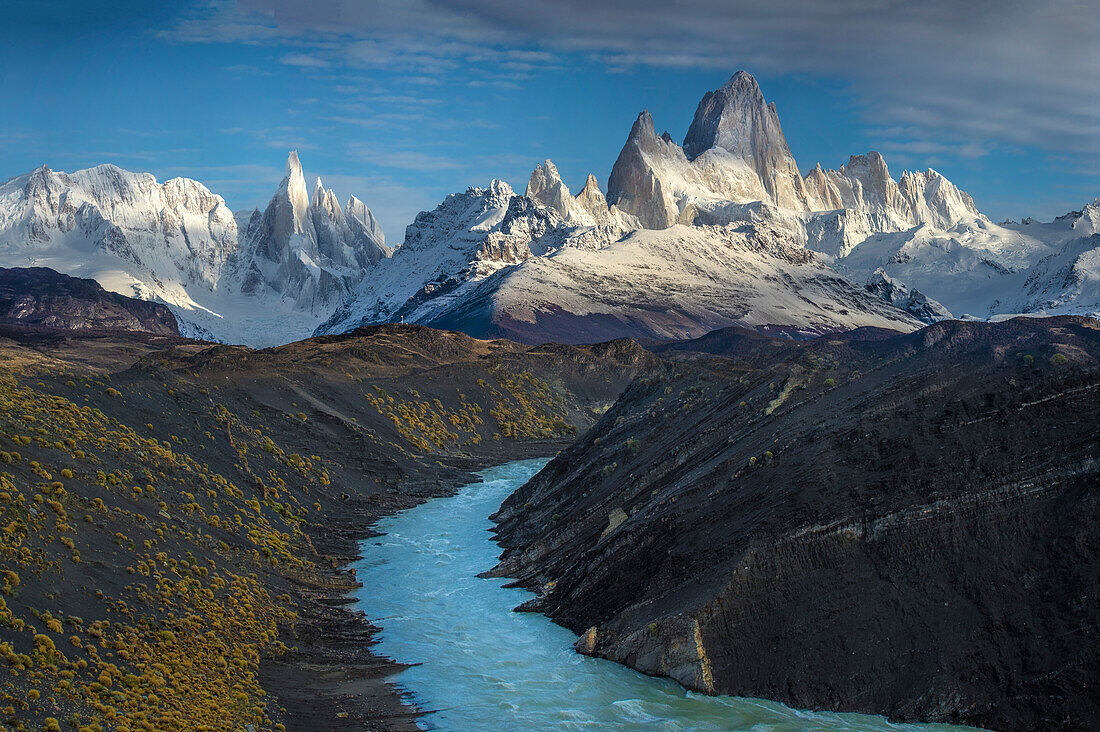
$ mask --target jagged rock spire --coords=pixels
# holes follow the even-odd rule
[[[590,212],[578,203],[562,180],[555,165],[549,158],[535,167],[531,175],[525,194],[527,198],[538,201],[559,215],[567,223],[579,226],[594,226],[596,221]]]
[[[608,181],[608,203],[637,218],[644,228],[663,229],[678,221],[679,211],[676,201],[663,186],[659,170],[665,160],[674,166],[689,164],[682,149],[673,142],[656,137],[652,116],[644,109],[636,119],[626,142],[615,163]]]
[[[297,151],[290,151],[287,160],[285,177],[258,221],[249,226],[246,249],[239,254],[245,262],[242,289],[247,292],[254,292],[265,286],[297,301],[300,307],[314,309],[330,306],[358,282],[371,264],[392,253],[384,244],[373,215],[356,199],[355,215],[349,218],[344,213],[334,192],[326,189],[319,177],[314,181],[312,200],[307,193],[304,175]]]
[[[775,105],[767,103],[755,78],[745,70],[739,70],[719,89],[707,93],[700,102],[684,140],[683,148],[690,161],[710,150],[720,148],[739,158],[755,171],[766,191],[777,205],[798,210],[811,206],[802,178],[782,130]]]

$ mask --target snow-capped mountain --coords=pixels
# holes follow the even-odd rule
[[[500,271],[562,247],[570,237],[574,246],[588,240],[593,248],[610,242],[610,229],[597,227],[581,228],[580,235],[557,213],[529,198],[517,195],[507,183],[496,179],[486,188],[473,187],[461,194],[451,194],[433,211],[420,213],[406,231],[404,244],[388,259],[380,263],[326,323],[318,328],[317,334],[343,332],[363,324],[401,321],[427,323],[473,285]],[[562,185],[559,195],[562,204],[576,215],[586,214]],[[549,167],[555,178],[558,173],[551,163]]]
[[[0,184],[0,264],[7,266],[45,266],[70,275],[95,279],[109,291],[166,304],[173,309],[183,333],[252,345],[272,345],[308,335],[359,282],[374,263],[390,254],[373,214],[354,197],[343,212],[333,194],[318,184],[312,203],[308,198],[297,154],[289,154],[286,177],[264,213],[253,212],[243,231],[222,198],[198,182],[180,177],[159,184],[151,174],[126,171],[109,164],[67,174],[43,167]]]
[[[68,250],[106,255],[143,264],[151,276],[160,279],[180,278],[213,286],[217,282],[224,264],[237,248],[236,220],[221,198],[196,181],[179,178],[159,184],[151,174],[132,173],[111,165],[103,165],[70,174],[55,172],[44,166],[0,185],[0,241],[7,250],[24,250],[27,257],[47,257]]]
[[[346,215],[332,191],[324,188],[320,177],[315,180],[312,199],[308,196],[303,171],[296,152],[291,152],[287,160],[285,177],[264,212],[254,211],[241,237],[242,245],[233,266],[242,293],[254,295],[270,291],[294,303],[297,309],[313,314],[329,313],[362,278],[368,268],[391,253],[372,213],[355,197],[349,198]]]
[[[918,292],[936,306],[913,305],[921,318],[970,315],[983,318],[1022,312],[1100,314],[1100,301],[1085,284],[1092,273],[1088,241],[1069,242],[1096,232],[1098,212],[1092,205],[1045,225],[1033,222],[994,224],[977,209],[972,198],[934,170],[905,172],[895,181],[880,153],[852,156],[846,165],[828,171],[819,164],[801,177],[782,131],[775,106],[767,102],[752,76],[740,70],[724,86],[703,96],[682,145],[677,145],[667,132],[658,137],[648,111],[640,113],[615,164],[608,183],[608,202],[637,218],[645,228],[662,229],[677,224],[768,223],[824,256],[839,271],[908,307],[908,294],[898,301],[897,292]],[[1030,296],[1015,297],[1022,288]]]
[[[994,313],[1078,314],[1100,317],[1100,197],[1078,211],[1071,212],[1046,224],[1027,219],[1020,223],[1006,222],[1005,226],[1022,236],[1042,237],[1050,252],[1037,260],[1033,265],[1014,274],[1011,279],[1013,286],[1008,287],[992,307]]]
[[[608,185],[608,201],[636,216],[646,228],[664,228],[675,223],[691,223],[700,218],[710,223],[740,214],[736,205],[760,202],[788,213],[844,212],[843,228],[854,227],[853,237],[885,231],[902,231],[924,223],[941,228],[972,219],[984,219],[970,197],[933,170],[905,174],[895,182],[880,153],[855,156],[837,170],[824,170],[819,164],[802,178],[780,125],[775,105],[766,101],[754,77],[740,70],[723,87],[704,95],[682,145],[677,145],[666,132],[657,137],[652,118],[645,110],[639,115],[613,168]],[[793,217],[813,232],[826,231],[812,216]]]
[[[964,220],[944,229],[925,223],[904,231],[872,234],[831,261],[835,268],[857,279],[881,269],[895,280],[936,299],[956,316],[986,319],[1017,314],[1057,314],[1100,315],[1100,294],[1083,284],[1100,276],[1092,251],[1098,246],[1093,236],[1099,230],[1100,202],[1096,202],[1044,224],[1028,218],[1019,223],[1008,221],[996,225],[984,217]]]
[[[646,230],[624,212],[590,206],[603,199],[591,177],[582,192],[584,203],[571,196],[550,160],[536,167],[526,196],[519,196],[503,181],[450,196],[434,211],[421,213],[407,231],[404,245],[382,262],[317,333],[339,333],[367,324],[401,320],[463,331],[479,337],[503,336],[529,342],[590,342],[618,337],[687,338],[733,324],[811,333],[836,331],[868,324],[907,331],[919,326],[918,320],[837,274],[787,233],[762,222]]]
[[[611,172],[606,199],[590,174],[580,194],[574,197],[549,159],[535,167],[522,198],[500,181],[450,197],[433,212],[422,213],[408,229],[405,246],[378,267],[317,332],[331,334],[365,324],[399,319],[464,330],[475,335],[506,335],[524,340],[589,340],[619,336],[690,337],[730,323],[818,332],[871,324],[902,329],[956,315],[994,316],[999,312],[1096,312],[1100,299],[1093,296],[1095,245],[1088,239],[1100,218],[1092,207],[1049,224],[994,224],[977,209],[971,197],[934,170],[905,172],[895,180],[879,152],[854,156],[834,171],[817,165],[802,176],[784,135],[775,106],[767,102],[753,76],[742,71],[702,99],[681,146],[666,132],[658,136],[649,112],[640,113]]]

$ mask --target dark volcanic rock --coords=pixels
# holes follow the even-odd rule
[[[95,330],[104,329],[138,331],[164,335],[180,335],[176,319],[166,306],[125,296],[104,290],[95,280],[70,277],[48,268],[0,268],[0,323],[39,326],[70,330]]]
[[[742,332],[711,334],[692,356],[684,345],[664,349],[673,359],[662,375],[639,378],[597,425],[510,498],[496,516],[504,556],[496,571],[541,594],[527,606],[582,634],[577,648],[704,691],[777,699],[799,707],[875,713],[912,720],[969,723],[1003,730],[1092,729],[1100,718],[1100,459],[1100,324],[1087,318],[1063,317],[987,324],[945,321],[904,336],[829,337],[799,344]]]

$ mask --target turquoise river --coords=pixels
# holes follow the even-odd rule
[[[545,465],[544,460],[524,460],[482,471],[483,481],[470,484],[451,497],[436,499],[386,518],[375,527],[385,535],[363,541],[357,572],[366,589],[359,593],[358,605],[382,630],[376,652],[411,665],[392,679],[420,708],[431,711],[420,722],[425,728],[459,732],[541,732],[547,730],[738,730],[773,732],[801,730],[906,730],[926,732],[962,729],[939,725],[895,724],[874,716],[799,711],[771,701],[732,697],[712,697],[690,692],[672,681],[648,677],[612,662],[574,653],[575,634],[540,615],[511,611],[532,595],[524,590],[503,588],[504,580],[477,578],[477,574],[495,565],[500,549],[491,539],[489,517],[503,500]]]

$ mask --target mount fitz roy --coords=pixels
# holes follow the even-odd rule
[[[178,177],[159,184],[151,174],[130,172],[108,164],[68,174],[42,167],[0,185],[0,262],[5,266],[44,266],[72,275],[94,279],[113,292],[169,305],[185,335],[259,346],[273,345],[308,336],[356,286],[374,264],[392,253],[372,212],[353,196],[344,208],[317,178],[311,200],[296,152],[289,153],[285,177],[265,210],[233,215],[222,198],[197,181]]]
[[[856,155],[836,170],[815,166],[802,176],[784,135],[775,105],[767,102],[752,75],[740,70],[726,84],[702,97],[682,144],[657,131],[649,112],[639,114],[610,173],[605,196],[593,174],[574,196],[549,159],[535,167],[523,196],[501,180],[452,195],[408,226],[403,245],[391,250],[369,208],[353,196],[343,208],[318,179],[310,194],[296,152],[288,156],[286,176],[265,210],[231,214],[222,199],[194,180],[165,181],[106,165],[66,175],[44,167],[0,185],[0,265],[43,266],[97,280],[108,290],[168,304],[185,334],[258,346],[400,320],[491,337],[504,336],[528,342],[588,342],[626,336],[663,339],[693,338],[728,324],[805,336],[871,325],[905,331],[948,317],[994,319],[1019,314],[1100,314],[1100,200],[1046,224],[1032,221],[993,223],[977,209],[971,197],[935,171],[906,172],[894,180],[881,154]]]
[[[729,205],[760,202],[791,213],[842,212],[849,243],[870,232],[903,231],[923,223],[945,229],[967,219],[983,219],[970,197],[934,171],[906,173],[898,183],[892,179],[881,155],[854,156],[838,170],[823,170],[819,164],[803,179],[780,126],[775,105],[766,102],[754,78],[741,70],[719,89],[703,96],[681,147],[666,133],[657,138],[651,115],[641,112],[610,175],[608,200],[626,212],[636,215],[646,228],[664,229],[676,223],[722,223],[745,216]],[[826,244],[827,223],[810,224]]]
[[[782,131],[775,105],[767,102],[753,76],[740,70],[724,86],[703,96],[682,145],[657,132],[649,112],[640,113],[611,172],[605,198],[592,175],[574,198],[549,159],[535,168],[523,198],[500,182],[450,197],[433,212],[422,213],[409,228],[405,245],[376,269],[317,332],[332,333],[398,318],[483,336],[504,336],[526,340],[593,340],[613,337],[688,338],[728,324],[809,334],[873,325],[903,330],[950,317],[988,318],[1020,313],[1090,315],[1100,311],[1097,256],[1097,203],[1049,224],[993,224],[966,194],[936,171],[906,172],[896,181],[879,152],[853,156],[835,171],[818,165],[802,176]]]

